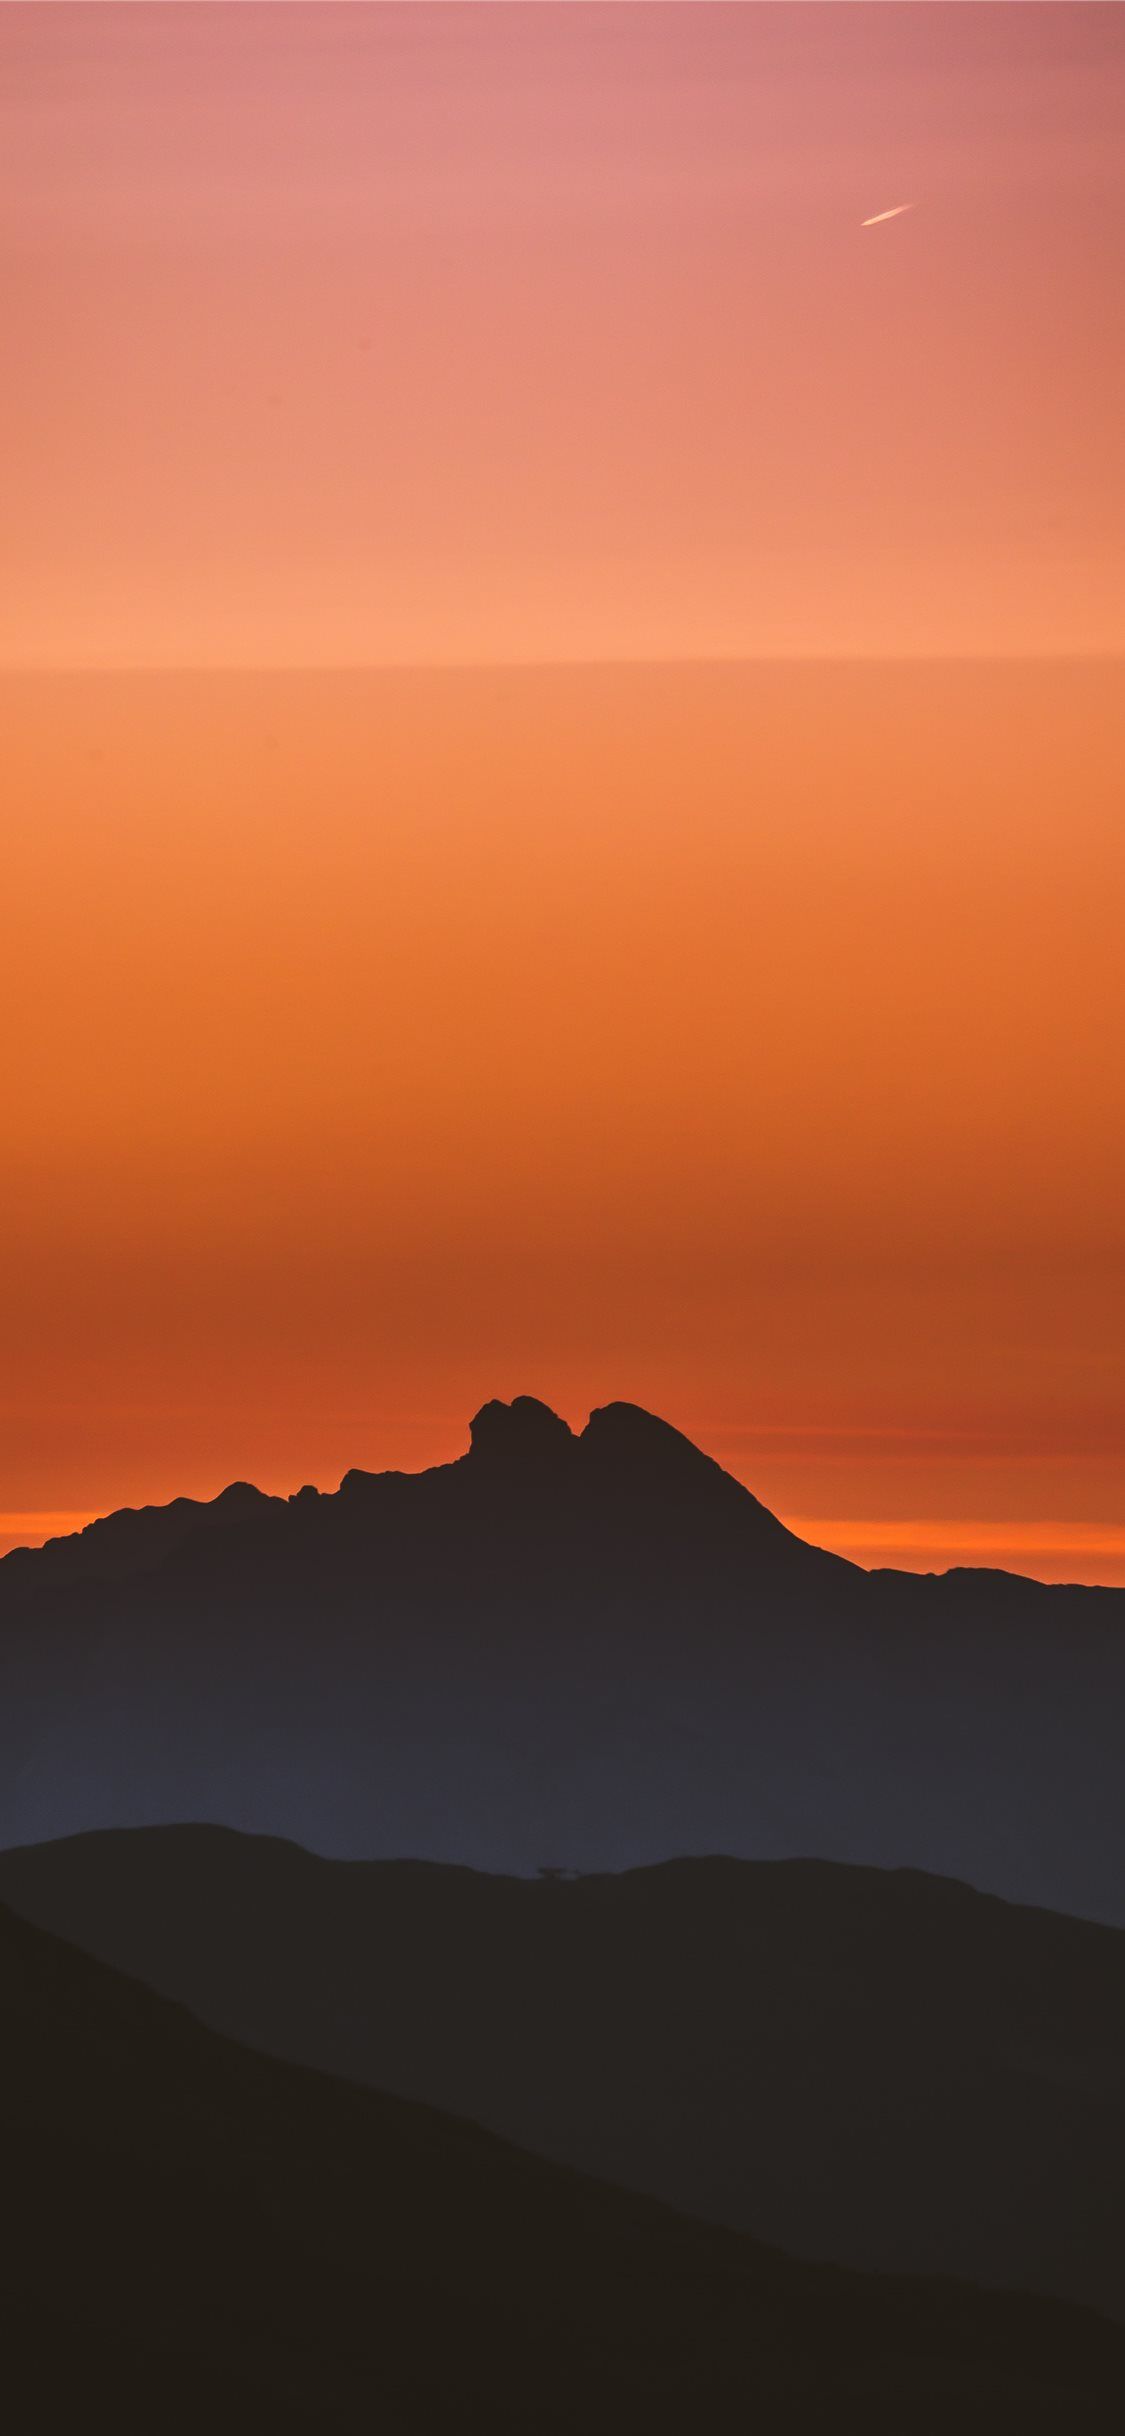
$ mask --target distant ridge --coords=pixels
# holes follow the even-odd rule
[[[1017,2425],[1031,2436],[1104,2428],[1125,2410],[1125,2333],[1094,2316],[1053,2302],[815,2268],[521,2154],[469,2124],[251,2054],[204,2029],[187,2014],[0,1909],[0,2122],[5,2184],[0,2239],[5,2413],[22,2435],[106,2423],[124,2436],[281,2433],[285,2436],[459,2436],[473,2428],[510,2436],[721,2436],[754,2424],[805,2436],[857,2416],[873,2436]]]
[[[188,2006],[212,2027],[267,2052],[447,2108],[544,2154],[802,2253],[868,2269],[950,2274],[1082,2300],[1125,2319],[1125,1933],[1003,1904],[943,1879],[809,1862],[676,1861],[626,1875],[551,1882],[490,1878],[425,1863],[328,1863],[289,1845],[203,1826],[96,1835],[0,1854],[0,1901]]]
[[[88,1828],[196,1818],[277,1834],[339,1856],[407,1853],[519,1873],[555,1858],[589,1871],[720,1849],[749,1858],[811,1853],[854,1863],[921,1867],[1017,1899],[1125,1924],[1125,1781],[1118,1740],[1125,1703],[1125,1591],[1053,1588],[1002,1573],[870,1574],[795,1537],[745,1488],[668,1424],[626,1402],[599,1407],[579,1434],[534,1397],[482,1406],[460,1459],[418,1474],[347,1472],[337,1493],[274,1498],[237,1483],[216,1500],[117,1514],[74,1537],[0,1561],[0,1841],[15,1844]]]
[[[7,1579],[22,1588],[25,1582],[60,1582],[87,1579],[109,1580],[156,1566],[196,1533],[225,1528],[287,1501],[271,1497],[246,1482],[231,1483],[211,1501],[179,1497],[162,1506],[119,1509],[84,1525],[79,1531],[51,1537],[39,1547],[16,1547],[0,1555],[0,1568],[9,1567]]]

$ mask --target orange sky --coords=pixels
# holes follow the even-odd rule
[[[0,632],[5,1193],[0,1208],[0,1540],[41,1536],[54,1520],[250,1475],[269,1487],[456,1453],[483,1398],[530,1389],[578,1420],[609,1395],[635,1396],[687,1428],[799,1526],[877,1562],[1011,1561],[1046,1575],[1125,1580],[1123,839],[1125,19],[1104,8],[649,7],[0,8],[0,217],[5,303],[0,442],[9,469]]]

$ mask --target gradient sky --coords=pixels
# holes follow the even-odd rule
[[[575,1419],[616,1393],[662,1409],[800,1526],[874,1562],[1010,1561],[1046,1575],[1125,1580],[1123,781],[1125,734],[1125,13],[1103,7],[651,6],[0,7],[0,241],[5,302],[0,437],[8,473],[0,614],[5,1195],[0,1206],[0,1540],[39,1537],[62,1518],[250,1476],[271,1487],[455,1454],[486,1395],[540,1392]]]

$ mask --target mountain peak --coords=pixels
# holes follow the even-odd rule
[[[710,1459],[674,1426],[640,1406],[626,1401],[615,1401],[591,1411],[583,1436],[584,1441],[599,1452],[629,1453],[645,1461],[664,1459],[691,1459],[698,1463],[710,1463]]]
[[[575,1443],[569,1425],[541,1400],[523,1394],[506,1403],[500,1399],[491,1399],[477,1412],[470,1425],[471,1450],[474,1457],[519,1464],[549,1462]]]
[[[271,1501],[266,1493],[253,1484],[243,1480],[236,1480],[227,1485],[213,1500],[207,1501],[213,1514],[227,1518],[233,1515],[256,1513]]]

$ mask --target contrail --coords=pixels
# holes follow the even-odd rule
[[[915,208],[914,204],[904,204],[881,212],[872,216],[861,223],[862,227],[869,227],[891,219]]]

